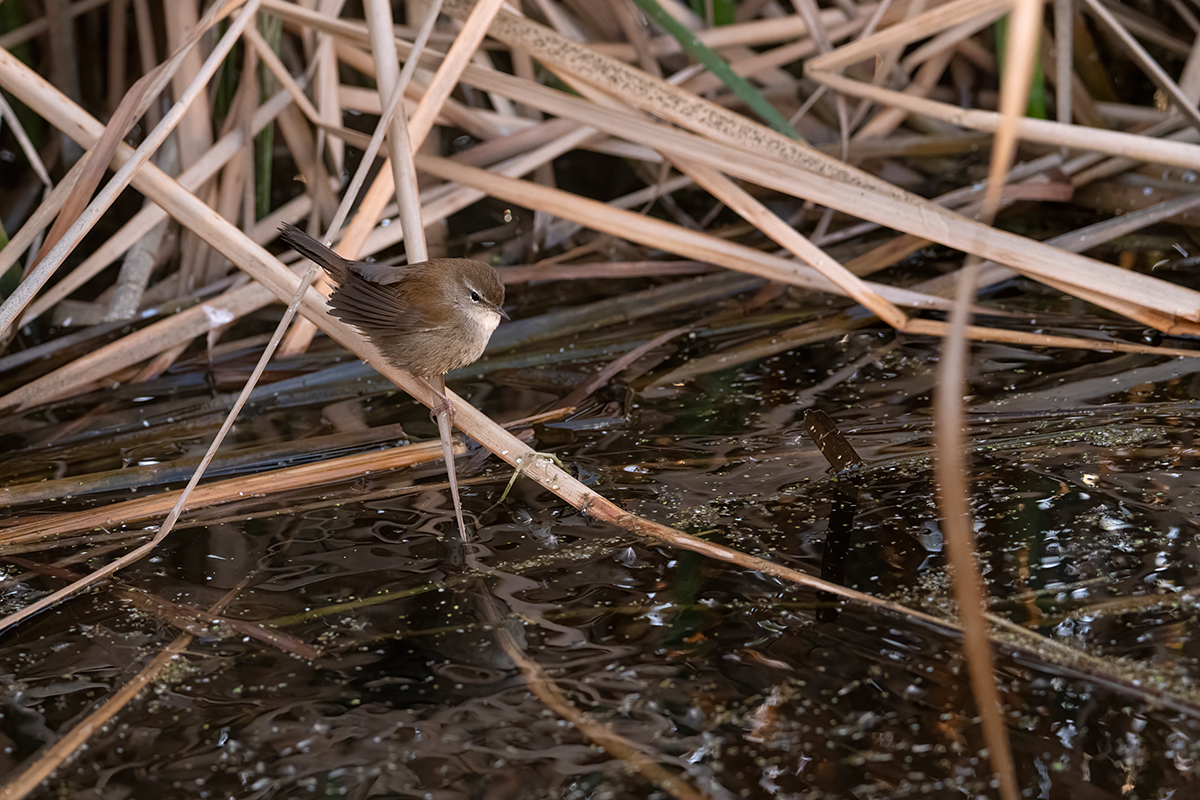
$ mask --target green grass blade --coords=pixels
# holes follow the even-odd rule
[[[641,10],[679,41],[684,50],[716,76],[771,127],[790,138],[801,139],[797,131],[747,80],[737,75],[719,55],[696,39],[694,34],[665,12],[656,0],[634,0]]]

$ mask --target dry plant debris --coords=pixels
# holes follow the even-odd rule
[[[711,25],[674,0],[653,5],[696,38],[685,47],[627,2],[528,1],[520,11],[491,0],[406,3],[407,24],[392,26],[390,4],[237,0],[208,4],[81,0],[45,3],[45,14],[0,34],[0,87],[21,106],[0,111],[30,167],[10,202],[20,226],[0,253],[0,270],[15,277],[0,307],[2,432],[11,436],[37,428],[23,458],[83,457],[71,438],[102,430],[129,437],[131,399],[176,368],[223,364],[223,354],[261,349],[278,305],[300,297],[300,321],[283,338],[280,365],[250,395],[250,414],[285,393],[326,392],[332,417],[356,398],[384,392],[387,382],[333,363],[343,347],[427,406],[438,400],[425,386],[387,366],[358,332],[327,315],[324,285],[303,286],[305,265],[273,245],[281,222],[329,233],[348,258],[403,253],[413,262],[454,250],[490,256],[513,285],[562,285],[567,308],[517,307],[518,322],[497,332],[491,353],[551,352],[573,335],[669,315],[672,321],[639,340],[607,342],[607,367],[558,393],[565,406],[579,406],[620,376],[643,397],[661,397],[722,370],[884,323],[899,335],[945,337],[959,272],[909,282],[896,264],[937,247],[970,256],[982,287],[1019,276],[1170,337],[1200,334],[1200,291],[1082,253],[1194,211],[1200,156],[1200,47],[1168,29],[1137,11],[1095,0],[1056,1],[1035,50],[1055,91],[1055,120],[1000,114],[996,89],[1010,73],[990,33],[1014,5],[1010,0],[743,3],[731,24]],[[128,548],[180,503],[182,525],[219,525],[242,516],[418,493],[430,484],[346,489],[362,473],[409,469],[438,455],[426,445],[363,451],[402,432],[398,425],[371,432],[350,412],[334,440],[290,448],[274,443],[227,454],[184,507],[174,486],[194,460],[150,457],[125,470],[78,471],[46,481],[30,471],[0,487],[11,513],[0,533],[0,553],[33,576],[79,580],[65,565]],[[782,560],[763,558],[642,518],[535,452],[528,442],[462,400],[455,424],[466,435],[594,521],[957,636],[957,622],[812,577]],[[575,710],[488,598],[488,618],[510,660],[542,698],[583,732],[676,797],[719,796],[720,785],[692,786],[704,777]],[[982,303],[969,308],[987,320],[960,328],[973,341],[1191,358],[1195,349],[1107,336],[1046,334],[1017,310]],[[992,225],[986,209],[1067,203],[1078,191],[1113,218],[1043,241]],[[1060,56],[1091,29],[1117,43],[1158,93],[1156,101],[1134,104],[1111,93],[1111,79]],[[139,420],[165,440],[215,428],[246,371],[232,368],[204,410],[156,397]],[[1077,669],[1196,717],[1194,697],[1154,693],[1082,654],[1063,655],[1020,628],[1006,630],[1005,647]],[[962,165],[993,138],[1024,145],[1013,169],[929,178],[906,161]],[[601,202],[584,180],[554,170],[580,152],[622,161],[629,179]],[[661,366],[654,354],[695,332],[745,324],[745,334],[714,353]],[[25,796],[83,743],[81,724],[7,786],[5,796]],[[136,594],[139,607],[184,630],[172,654],[221,617]],[[462,221],[487,198],[507,204],[497,226],[463,231]],[[76,37],[100,31],[79,53],[106,53],[105,87],[74,58]],[[635,293],[590,298],[590,282],[655,281]],[[809,318],[770,311],[787,291],[810,302]],[[739,81],[697,68],[684,51],[703,59],[715,52]],[[350,370],[327,386],[304,385],[317,367]],[[776,699],[759,706],[755,736],[768,737]],[[7,609],[3,626],[30,625],[31,604]],[[764,102],[786,122],[771,129],[753,116]],[[1187,62],[1177,79],[1155,59],[1162,52]],[[312,644],[278,638],[276,646],[309,659]],[[233,629],[270,641],[270,631],[230,618]],[[22,51],[32,42],[45,50],[39,70]],[[1165,4],[1191,23],[1196,14],[1183,2]],[[238,421],[232,435],[249,438],[253,422]],[[1145,164],[1158,173],[1152,192],[1145,182]],[[480,587],[497,574],[480,565]],[[223,610],[234,595],[206,603]]]

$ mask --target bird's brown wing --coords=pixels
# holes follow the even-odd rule
[[[421,310],[422,305],[411,295],[414,287],[404,282],[409,272],[409,267],[390,267],[371,264],[351,263],[347,279],[337,285],[330,298],[330,303],[336,316],[361,330],[370,338],[377,336],[392,336],[434,330],[440,327],[440,319]]]
[[[436,330],[440,327],[441,316],[420,309],[438,310],[439,304],[429,302],[430,283],[420,265],[395,267],[348,261],[297,227],[284,223],[280,229],[281,238],[300,253],[323,267],[329,274],[335,287],[329,301],[335,317],[358,328],[379,345],[379,337],[402,337],[407,334]]]
[[[399,283],[409,274],[410,270],[409,266],[391,266],[373,263],[357,262],[351,267],[355,273],[369,282],[382,286],[389,286]]]

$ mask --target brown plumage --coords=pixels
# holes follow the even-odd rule
[[[393,365],[420,377],[438,376],[476,361],[482,353],[501,316],[509,316],[503,311],[504,287],[497,272],[486,263],[469,259],[433,259],[427,262],[395,267],[346,260],[295,226],[284,224],[280,228],[283,241],[327,270],[335,286],[329,300],[333,315],[361,331]]]

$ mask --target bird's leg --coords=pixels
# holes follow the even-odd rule
[[[422,379],[426,384],[441,400],[439,404],[431,409],[431,415],[435,420],[440,415],[446,413],[451,429],[453,427],[455,412],[453,403],[445,392],[444,375]]]
[[[470,540],[463,515],[458,489],[452,443],[453,412],[453,404],[446,393],[444,376],[434,376],[426,381],[430,388],[442,399],[442,403],[432,410],[437,422],[444,455],[455,515],[461,539],[465,546]],[[468,552],[467,557],[468,564],[473,563],[474,555]]]

